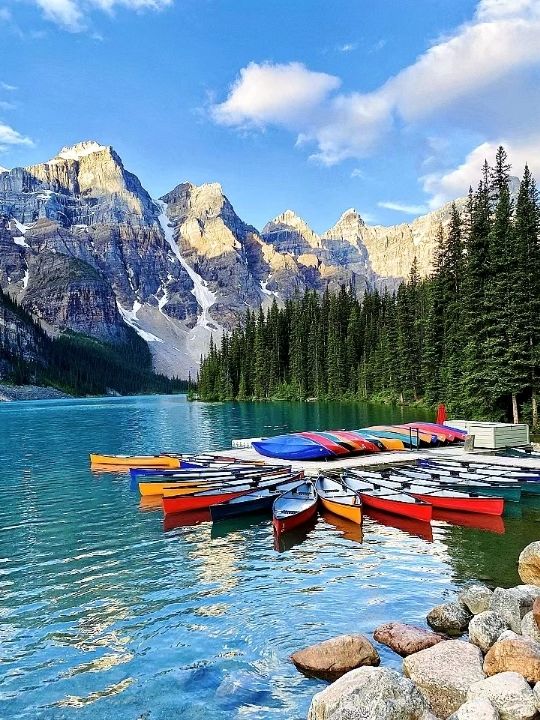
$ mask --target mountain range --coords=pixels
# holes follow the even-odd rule
[[[288,209],[259,230],[240,219],[218,182],[198,186],[185,181],[160,198],[153,199],[136,176],[125,168],[114,148],[89,140],[63,149],[51,160],[24,168],[0,169],[0,287],[28,311],[51,336],[71,330],[114,345],[126,342],[130,326],[149,344],[155,370],[166,375],[186,377],[195,371],[212,335],[217,338],[242,320],[247,308],[255,309],[276,299],[279,303],[306,289],[336,290],[343,284],[352,285],[360,296],[368,288],[395,288],[408,274],[415,257],[421,276],[431,272],[438,228],[449,220],[450,204],[408,223],[388,227],[367,225],[355,209],[348,209],[326,233],[316,234],[303,219]]]

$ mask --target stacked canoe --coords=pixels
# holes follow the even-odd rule
[[[353,430],[343,430],[293,433],[257,440],[252,443],[254,449],[263,456],[291,460],[323,460],[365,454],[376,453],[386,450],[402,450],[410,448],[444,445],[463,441],[466,435],[464,431],[432,423],[417,422],[402,425],[374,426]]]

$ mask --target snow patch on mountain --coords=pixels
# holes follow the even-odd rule
[[[131,311],[123,307],[117,299],[116,303],[119,311],[125,323],[134,329],[141,338],[148,342],[154,342],[163,343],[162,339],[151,333],[146,331],[141,328],[137,317],[138,312],[142,306],[140,302],[135,301]]]
[[[71,146],[67,146],[61,149],[56,158],[79,161],[83,157],[87,156],[95,152],[106,150],[108,148],[94,141],[85,141]]]

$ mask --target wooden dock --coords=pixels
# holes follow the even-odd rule
[[[414,462],[418,459],[427,458],[437,458],[473,462],[482,462],[502,466],[518,466],[534,470],[540,470],[540,458],[515,457],[506,457],[490,454],[484,451],[465,452],[463,447],[455,446],[399,451],[385,451],[373,454],[336,459],[313,461],[292,461],[266,457],[260,454],[251,446],[245,446],[250,441],[242,440],[242,446],[219,451],[220,456],[233,457],[245,462],[262,461],[274,464],[290,465],[295,471],[304,470],[307,476],[312,476],[325,471],[337,471],[354,468],[371,469],[375,470],[385,467]]]

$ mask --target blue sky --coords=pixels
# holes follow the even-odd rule
[[[287,207],[296,211],[319,232],[327,228],[349,207],[356,207],[370,222],[400,223],[467,191],[483,160],[502,141],[508,144],[517,175],[526,161],[539,173],[540,167],[540,0],[333,0],[235,0],[0,0],[0,165],[10,167],[48,160],[63,146],[88,138],[112,145],[155,198],[185,179],[197,183],[219,181],[241,217],[259,227]]]

